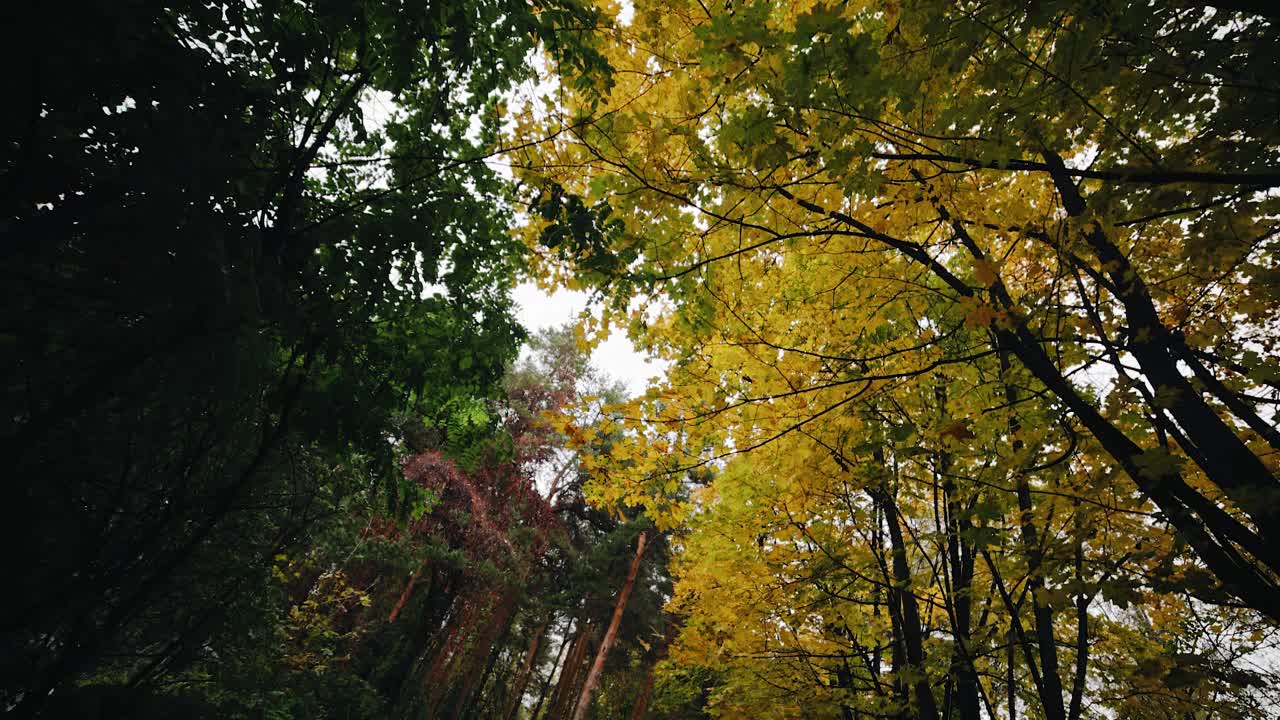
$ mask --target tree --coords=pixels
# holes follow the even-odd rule
[[[589,711],[593,694],[598,686],[605,663],[616,641],[621,621],[632,592],[644,554],[647,540],[647,531],[641,531],[637,537],[635,554],[625,579],[617,594],[609,623],[585,678],[572,714],[572,720],[585,720]]]
[[[488,165],[502,121],[497,95],[527,74],[523,56],[541,42],[566,67],[599,61],[567,26],[590,25],[591,12],[573,3],[160,3],[144,0],[123,6],[78,8],[76,19],[40,6],[14,22],[24,30],[5,49],[6,63],[20,87],[2,121],[6,145],[0,160],[0,242],[3,259],[0,438],[14,490],[3,511],[5,547],[20,561],[4,603],[2,702],[29,715],[90,683],[121,686],[138,698],[235,638],[262,637],[255,623],[271,616],[272,559],[324,534],[320,525],[368,480],[382,485],[385,505],[402,502],[390,418],[413,405],[438,420],[454,406],[490,398],[521,337],[506,299],[521,251],[508,232],[507,185]]]
[[[623,295],[648,287],[676,303],[674,330],[703,331],[724,315],[743,328],[729,342],[753,350],[803,354],[827,367],[787,377],[781,392],[743,391],[734,367],[711,362],[707,392],[755,403],[827,387],[861,388],[934,368],[883,369],[908,350],[888,337],[829,343],[820,328],[882,328],[875,308],[842,307],[780,328],[762,308],[802,307],[799,293],[837,293],[839,277],[879,283],[881,303],[907,302],[901,294],[920,287],[963,309],[962,322],[988,336],[972,353],[1005,353],[1083,430],[1090,433],[1236,601],[1270,614],[1278,564],[1267,547],[1277,489],[1273,456],[1280,438],[1259,407],[1271,394],[1268,321],[1277,301],[1270,278],[1274,241],[1274,139],[1261,115],[1275,90],[1266,79],[1275,54],[1247,50],[1269,46],[1275,25],[1255,16],[1168,7],[1151,16],[1144,5],[1040,6],[1031,14],[992,4],[978,6],[921,3],[898,8],[816,6],[794,15],[762,4],[713,12],[695,4],[677,11],[639,9],[631,26],[611,31],[610,62],[633,69],[600,110],[573,127],[573,138],[524,152],[530,187],[551,186],[583,207],[616,207],[572,226],[573,202],[539,213],[550,225],[574,228],[564,239],[539,222],[530,227],[549,259],[601,267],[601,246],[622,279],[610,286]],[[1092,389],[1073,378],[1105,366],[1113,391],[1136,393],[1125,406],[1138,423],[1107,416]],[[732,279],[748,272],[771,276],[771,305],[747,299]],[[954,334],[957,322],[907,312],[936,330],[931,346]],[[655,336],[652,347],[689,364],[691,348],[665,346]],[[805,289],[778,296],[778,278],[795,278]],[[710,396],[686,418],[720,413]],[[839,275],[825,284],[814,281],[818,264]],[[636,314],[630,325],[639,338],[646,321]],[[546,192],[530,201],[546,209]]]
[[[526,239],[548,277],[569,274],[612,299],[610,322],[672,365],[665,379],[623,409],[629,441],[612,447],[593,492],[603,504],[642,505],[660,525],[693,520],[676,591],[689,617],[674,656],[725,675],[711,702],[724,716],[872,715],[976,717],[995,708],[1077,719],[1093,704],[1126,713],[1190,712],[1208,697],[1252,697],[1230,711],[1258,715],[1270,681],[1203,669],[1233,666],[1179,616],[1214,616],[1237,648],[1269,643],[1280,571],[1268,540],[1277,503],[1274,352],[1276,217],[1275,24],[1257,13],[1178,6],[919,2],[804,6],[672,4],[637,8],[632,22],[600,33],[618,82],[604,101],[567,99],[563,112],[528,127],[569,129],[567,136],[516,154],[532,211]],[[1101,651],[1125,636],[1146,647],[1198,647],[1134,699],[1108,692],[1145,672]],[[691,476],[714,487],[681,502]]]

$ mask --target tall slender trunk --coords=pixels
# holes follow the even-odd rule
[[[636,550],[624,584],[618,594],[610,623],[585,680],[572,716],[570,720],[585,720],[590,706],[592,696],[599,682],[606,659],[615,642],[622,618],[634,586],[646,548],[648,531],[644,530],[638,535]]]
[[[873,503],[873,514],[872,543],[878,558],[883,547],[881,511],[878,503]],[[876,683],[878,684],[882,669],[883,655],[881,643],[877,642],[873,651],[871,669]],[[881,586],[877,584],[873,587],[872,608],[872,614],[875,626],[878,627],[881,614]]]
[[[1054,633],[1054,609],[1045,597],[1045,586],[1042,568],[1044,558],[1038,531],[1034,521],[1033,504],[1028,474],[1020,470],[1015,473],[1016,494],[1019,511],[1020,536],[1023,555],[1028,567],[1028,584],[1033,600],[1032,607],[1042,683],[1038,689],[1047,720],[1065,720],[1066,713],[1063,701],[1063,686],[1059,669],[1059,659]],[[1012,445],[1015,456],[1023,449],[1023,443],[1017,439],[1020,425],[1015,414],[1010,421],[1010,434],[1014,439]],[[1018,393],[1011,383],[1005,382],[1005,397],[1010,408],[1017,408]],[[1001,353],[1001,371],[1008,372],[1009,363],[1006,353]]]
[[[629,715],[629,720],[643,720],[647,712],[650,699],[655,680],[652,668],[646,675],[640,694],[635,702]]]
[[[941,487],[945,506],[944,526],[946,530],[946,575],[949,580],[946,601],[955,647],[951,660],[949,681],[954,684],[954,692],[949,694],[947,705],[949,717],[953,700],[962,720],[980,720],[979,681],[973,658],[972,625],[972,586],[974,570],[974,553],[971,539],[973,526],[970,517],[970,506],[962,501],[950,472],[953,460],[952,454],[944,450],[936,454],[937,485]],[[940,385],[934,388],[941,415],[946,418],[947,395],[946,387]]]
[[[891,608],[897,606],[897,617],[905,652],[906,668],[894,667],[895,674],[904,669],[908,670],[912,677],[910,682],[919,720],[935,720],[939,717],[937,707],[929,681],[925,673],[925,657],[922,628],[916,599],[911,590],[912,579],[897,508],[887,482],[871,493],[874,500],[880,503],[885,513],[888,532],[890,540],[893,580],[891,592]],[[883,461],[883,454],[877,451],[877,459]]]
[[[506,709],[502,716],[507,720],[513,720],[518,712],[530,676],[538,653],[542,646],[542,640],[551,621],[549,616],[544,622],[535,629],[531,637],[522,663],[512,683]]]
[[[530,720],[536,720],[545,701],[557,668],[559,668],[567,650],[576,643],[579,634],[572,632],[572,621],[566,625],[565,631],[566,635],[556,653],[552,666],[545,679],[541,682],[537,700],[529,716]]]
[[[955,489],[951,483],[943,485],[946,498],[951,587],[948,600],[953,623],[952,630],[955,646],[951,664],[951,672],[955,679],[955,699],[961,720],[980,720],[979,678],[974,663],[974,644],[972,640],[973,605],[972,600],[974,561],[972,547],[964,538],[971,536],[972,524],[967,515],[967,509],[955,498]]]
[[[670,618],[663,635],[655,649],[652,660],[648,665],[648,670],[644,684],[640,693],[633,705],[629,720],[643,720],[647,712],[650,701],[655,680],[656,665],[666,656],[669,647],[679,629],[679,625],[674,618]]]
[[[478,717],[477,713],[485,699],[485,688],[489,678],[494,676],[494,671],[504,643],[506,634],[510,627],[508,622],[503,632],[489,650],[484,670],[479,676],[478,681],[473,681],[474,673],[468,675],[468,691],[460,697],[459,701],[455,708],[453,716],[455,720],[465,717]],[[496,702],[502,695],[499,685],[500,680],[495,680],[494,697]]]
[[[1014,648],[1016,637],[1011,627],[1006,634],[1006,671],[1008,720],[1017,720],[1017,688],[1015,680],[1015,666],[1016,654]]]
[[[900,670],[907,667],[908,663],[906,653],[901,608],[893,573],[888,562],[884,559],[882,528],[883,517],[889,515],[879,491],[869,493],[872,498],[876,525],[874,531],[876,558],[887,593],[885,605],[890,619],[890,677],[893,695],[902,705],[897,717],[903,720],[907,720],[909,712],[910,693],[903,681],[903,675]],[[882,658],[878,647],[874,659],[875,674],[880,677]],[[873,608],[873,615],[879,615],[879,604]],[[883,455],[877,452],[876,459],[883,462]]]
[[[461,657],[449,674],[460,686],[453,699],[450,718],[459,720],[470,706],[472,695],[482,687],[492,667],[494,654],[501,639],[508,629],[515,610],[518,593],[515,589],[504,589],[498,597],[490,615],[469,653]],[[485,664],[484,670],[480,668],[481,662]]]
[[[402,611],[408,600],[422,572],[426,567],[425,563],[415,570],[388,616],[388,622],[394,622]]]
[[[594,643],[599,630],[598,626],[587,623],[577,637],[561,669],[546,717],[553,720],[559,720],[565,716],[571,704],[576,697],[580,679],[583,673],[584,661],[590,648]]]
[[[452,617],[448,618],[442,640],[438,647],[434,648],[434,655],[422,675],[421,686],[421,694],[416,703],[414,698],[406,695],[403,699],[406,709],[402,714],[407,713],[407,709],[419,703],[427,714],[436,715],[437,708],[449,686],[449,672],[456,655],[462,651],[464,640],[471,632],[476,612],[475,600],[464,592],[459,594],[454,602],[455,608]]]
[[[1083,696],[1086,684],[1089,652],[1089,624],[1088,609],[1090,597],[1079,588],[1083,587],[1084,544],[1085,524],[1080,506],[1080,500],[1075,500],[1075,556],[1074,568],[1078,594],[1076,600],[1077,622],[1075,672],[1068,710],[1068,720],[1077,720],[1081,717]]]

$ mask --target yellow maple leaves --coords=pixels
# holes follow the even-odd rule
[[[964,50],[926,44],[943,5],[732,4],[671,3],[638,6],[631,24],[613,29],[602,47],[617,72],[613,93],[580,124],[573,110],[554,120],[569,131],[522,154],[521,175],[532,187],[549,180],[615,209],[638,259],[603,288],[620,308],[644,298],[655,314],[617,313],[611,320],[672,368],[642,396],[618,408],[612,444],[589,464],[594,501],[643,506],[668,526],[687,530],[675,602],[693,619],[679,652],[727,671],[733,692],[758,699],[768,683],[833,702],[769,652],[782,647],[812,659],[853,642],[834,626],[885,627],[886,617],[868,611],[902,583],[887,578],[884,502],[896,503],[916,574],[908,584],[922,606],[956,612],[947,545],[969,547],[973,583],[999,608],[1002,582],[1056,611],[1109,591],[1119,603],[1150,599],[1107,576],[1184,563],[1186,552],[1152,516],[1152,508],[1074,417],[1009,352],[1010,337],[1047,350],[1050,364],[1089,401],[1096,392],[1107,421],[1143,448],[1164,446],[1191,486],[1209,493],[1208,484],[1153,424],[1143,387],[1126,380],[1125,343],[1153,341],[1152,328],[1130,329],[1119,294],[1141,274],[1151,288],[1156,308],[1195,348],[1211,348],[1232,334],[1225,317],[1261,318],[1278,307],[1273,285],[1246,258],[1264,245],[1215,252],[1203,238],[1236,234],[1226,214],[1192,222],[1165,214],[1150,193],[1089,179],[1075,186],[1088,205],[1071,213],[1040,152],[1057,152],[1078,166],[1110,131],[1094,108],[1068,107],[1051,117],[975,116],[1007,101],[990,87],[1012,71],[989,59],[1024,62],[1011,43],[1047,43],[1057,28],[1004,39],[975,23]],[[1096,255],[1092,233],[1104,233],[1122,257]],[[1068,616],[1050,632],[1066,642],[1075,630]],[[1043,540],[1043,557],[1020,542],[1031,534]],[[1177,601],[1150,602],[1154,619]],[[965,9],[953,20],[956,28],[981,10]],[[979,642],[1013,630],[992,625]],[[549,275],[572,274],[545,257]],[[749,712],[724,700],[724,715]]]

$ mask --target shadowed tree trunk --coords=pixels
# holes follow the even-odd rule
[[[891,548],[892,587],[890,591],[891,618],[900,629],[906,665],[911,675],[911,693],[916,705],[915,710],[920,720],[937,720],[938,712],[932,689],[924,672],[925,664],[925,654],[921,620],[915,594],[912,590],[912,577],[901,527],[899,512],[886,481],[878,487],[868,491],[872,498],[884,511]],[[878,462],[884,463],[883,451],[876,450],[876,458]],[[895,662],[895,675],[901,667]]]
[[[579,634],[561,670],[551,702],[545,717],[552,720],[557,720],[566,717],[577,694],[584,668],[584,662],[599,631],[598,627],[588,623]]]
[[[452,674],[461,685],[452,702],[451,718],[459,720],[470,705],[473,694],[482,687],[491,667],[490,657],[496,650],[495,645],[505,633],[515,609],[517,594],[515,590],[506,590],[504,595],[498,597],[496,604],[489,617],[481,621],[485,623],[485,629],[481,631],[469,653],[461,657],[456,669]],[[481,663],[485,663],[485,668],[481,670]]]
[[[388,616],[388,622],[394,622],[402,611],[405,605],[409,599],[423,570],[427,567],[424,563],[415,570]]]
[[[1044,561],[1040,535],[1034,521],[1033,503],[1028,473],[1019,469],[1015,476],[1017,501],[1020,515],[1020,537],[1023,553],[1028,569],[1027,583],[1033,600],[1032,607],[1042,682],[1037,687],[1047,720],[1064,720],[1066,716],[1063,704],[1063,688],[1060,675],[1058,653],[1053,633],[1055,611],[1050,604],[1042,599],[1046,587],[1042,567]],[[1017,439],[1021,426],[1015,416],[1009,423],[1013,452],[1022,451],[1022,442]],[[1005,398],[1012,406],[1018,402],[1017,390],[1010,384],[1005,382]],[[1001,370],[1007,371],[1009,364],[1006,354],[1001,354]],[[1009,608],[1009,612],[1015,612],[1016,608]]]
[[[652,661],[648,666],[645,681],[629,716],[629,720],[643,720],[647,712],[655,681],[656,665],[664,659],[668,649],[679,629],[679,624],[674,617],[668,621],[667,627],[658,645],[655,649]]]
[[[572,621],[566,627],[565,631],[566,635],[555,656],[551,669],[541,684],[537,700],[528,718],[536,719],[544,703],[557,667],[559,667],[566,651],[575,644],[577,636],[571,633],[572,627]],[[519,704],[517,703],[514,710],[518,712]]]
[[[513,681],[510,691],[510,697],[502,716],[508,720],[514,720],[519,708],[538,653],[542,646],[542,640],[550,623],[550,618],[541,624],[532,634],[524,659]]]

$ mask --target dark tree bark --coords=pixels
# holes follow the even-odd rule
[[[1072,262],[1115,294],[1124,307],[1128,326],[1136,341],[1128,346],[1151,384],[1168,389],[1172,415],[1187,432],[1179,442],[1209,478],[1255,523],[1252,529],[1186,483],[1177,467],[1153,467],[1143,462],[1145,450],[1100,412],[1093,402],[1078,391],[1046,351],[1043,339],[1021,320],[1011,328],[990,325],[997,349],[1011,352],[1051,394],[1063,402],[1137,485],[1156,505],[1218,579],[1227,593],[1274,620],[1280,620],[1280,607],[1273,600],[1280,587],[1273,574],[1280,573],[1280,554],[1269,540],[1280,514],[1280,483],[1177,370],[1177,362],[1165,349],[1171,342],[1175,348],[1179,338],[1160,323],[1145,285],[1096,224],[1085,236],[1095,255],[1110,268],[1103,274],[1073,258]],[[850,216],[799,198],[784,188],[777,188],[778,194],[805,209],[858,231],[920,264],[960,297],[975,298],[978,292],[917,243],[887,235]],[[1085,204],[1060,158],[1046,150],[1044,164],[1055,182],[1069,215],[1080,216]],[[962,245],[977,262],[987,259],[962,222],[954,218],[935,195],[932,199],[942,221],[949,224]],[[1017,305],[998,278],[990,290],[998,308],[1020,318]],[[917,172],[912,173],[927,190],[927,181]]]
[[[919,720],[936,720],[938,716],[937,706],[928,678],[924,675],[925,661],[922,626],[916,599],[911,590],[912,577],[907,560],[905,541],[901,530],[899,513],[887,483],[882,483],[880,487],[871,491],[872,499],[881,506],[885,514],[891,550],[892,586],[890,593],[891,617],[895,622],[901,637],[906,666],[902,668],[895,663],[895,673],[901,668],[909,670],[913,676],[911,683],[911,693]],[[883,462],[883,452],[877,451],[877,460]]]
[[[1063,704],[1063,686],[1059,669],[1059,660],[1054,635],[1054,608],[1044,599],[1045,583],[1041,568],[1044,560],[1038,531],[1033,518],[1033,504],[1028,473],[1019,469],[1015,474],[1016,495],[1019,511],[1020,538],[1023,555],[1028,567],[1028,586],[1033,600],[1032,607],[1042,683],[1037,687],[1047,720],[1065,720],[1065,710]],[[1015,457],[1024,445],[1017,437],[1021,426],[1015,416],[1010,422],[1010,436],[1014,438],[1012,445]],[[1018,397],[1016,388],[1005,382],[1005,397],[1010,407],[1017,407]],[[1001,353],[1001,371],[1008,371],[1007,355]]]
[[[944,526],[947,530],[946,567],[949,583],[946,601],[952,624],[952,632],[956,648],[952,656],[949,681],[954,687],[954,702],[962,720],[979,720],[980,688],[977,672],[973,662],[972,621],[972,592],[974,557],[972,542],[966,539],[972,536],[969,508],[957,495],[957,489],[950,473],[953,458],[950,452],[938,452],[935,459],[937,470],[937,485],[941,487],[945,502]],[[938,386],[935,391],[939,412],[945,416],[946,412],[947,394],[945,386]]]
[[[567,716],[576,697],[585,668],[585,661],[595,641],[600,628],[588,622],[579,634],[562,667],[546,717],[552,720],[559,720]]]
[[[533,720],[537,718],[542,707],[546,700],[556,668],[560,666],[566,651],[576,640],[577,635],[570,635],[570,629],[567,625],[565,639],[561,642],[560,647],[557,651],[554,662],[551,669],[541,683],[537,700],[529,717]],[[515,708],[518,712],[518,704]]]
[[[633,705],[629,720],[643,720],[648,710],[655,681],[655,672],[657,664],[665,658],[669,647],[679,629],[677,621],[673,618],[668,623],[663,636],[654,650],[652,661],[648,663],[648,668],[644,684],[641,691]]]
[[[514,720],[519,708],[539,651],[542,646],[542,640],[550,623],[549,617],[536,628],[530,638],[529,643],[522,662],[512,683],[506,709],[503,713],[503,717],[507,720]]]

